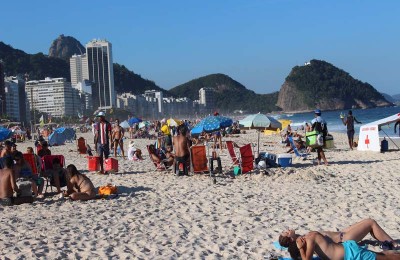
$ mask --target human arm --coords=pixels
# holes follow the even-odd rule
[[[315,246],[315,242],[314,235],[311,233],[310,233],[305,236],[301,236],[296,239],[296,244],[300,252],[301,258],[304,260],[311,260],[313,256]]]
[[[362,122],[357,120],[354,116],[354,121],[359,124],[362,124]]]
[[[347,124],[347,118],[345,119],[346,118],[341,118],[342,122],[346,127]]]
[[[15,177],[14,172],[11,172],[10,174],[10,178],[11,184],[13,191],[17,193],[17,194],[19,193],[19,189],[16,183],[16,181]]]
[[[397,124],[398,126],[400,123],[400,121],[397,121],[394,126],[394,133],[396,133]]]

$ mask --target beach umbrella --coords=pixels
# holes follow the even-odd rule
[[[140,122],[138,127],[141,128],[146,127],[150,125],[150,122],[148,121],[142,121],[144,122]]]
[[[183,122],[180,120],[172,118],[168,119],[167,122],[168,126],[178,126],[182,124]]]
[[[128,122],[130,126],[131,126],[136,123],[142,122],[142,119],[134,117],[133,117],[129,119]]]
[[[3,141],[11,137],[12,135],[12,131],[9,130],[9,129],[2,127],[0,127],[0,141]]]
[[[129,121],[124,120],[126,121],[121,122],[120,125],[122,128],[129,128],[130,126],[128,122]]]
[[[56,132],[60,134],[65,136],[65,140],[66,140],[70,141],[74,139],[75,135],[75,130],[73,128],[65,127],[61,127],[54,130],[54,132]]]
[[[258,155],[259,153],[260,132],[260,130],[275,130],[280,129],[282,128],[282,124],[277,120],[272,117],[267,116],[263,114],[257,113],[259,114],[255,114],[249,115],[245,118],[239,121],[239,125],[241,128],[256,129],[258,130]]]
[[[59,145],[60,145],[64,144],[67,139],[65,134],[63,133],[65,132],[54,131],[48,138],[48,142],[50,146]]]
[[[233,120],[227,117],[221,116],[217,115],[219,116],[209,116],[203,119],[196,125],[194,129],[197,129],[194,131],[198,131],[200,130],[204,131],[208,133],[220,130],[222,128],[228,127],[232,125],[233,124]],[[193,133],[193,128],[192,131]]]

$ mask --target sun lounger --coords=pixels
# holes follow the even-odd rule
[[[290,136],[288,136],[288,139],[290,143],[291,147],[294,152],[296,156],[297,157],[302,158],[306,158],[308,155],[308,153],[300,153],[292,137]]]

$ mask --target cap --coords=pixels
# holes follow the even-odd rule
[[[315,114],[321,114],[321,110],[319,109],[317,109],[313,112],[315,112]]]
[[[104,117],[105,115],[106,114],[102,111],[98,113],[97,116],[98,117]]]

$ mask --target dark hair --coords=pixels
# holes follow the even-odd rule
[[[52,160],[52,164],[61,164],[61,162],[59,158],[57,157],[56,157]]]
[[[6,140],[4,143],[4,145],[8,146],[12,146],[12,142],[10,140]]]
[[[17,151],[15,152],[13,157],[15,158],[13,159],[18,158],[23,159],[23,154],[21,153],[23,152]]]
[[[77,169],[75,165],[71,164],[67,166],[66,171],[67,169],[67,174],[69,177],[70,178],[77,175],[80,175],[80,173]]]
[[[3,160],[4,160],[4,165],[8,168],[12,168],[14,164],[14,163],[13,159],[9,156],[5,156]]]
[[[178,131],[179,129],[179,133],[184,136],[186,135],[187,131],[187,129],[185,125],[180,125]]]
[[[290,243],[289,242],[288,251],[292,259],[296,260],[300,260],[302,259],[301,256],[300,251],[297,246],[296,241],[292,241]]]
[[[292,242],[292,241],[291,237],[280,235],[278,240],[279,244],[283,247],[289,247],[290,242]]]
[[[349,110],[348,114],[351,115],[352,115],[352,110]]]
[[[47,147],[48,146],[48,142],[44,141],[42,143],[42,147]]]

